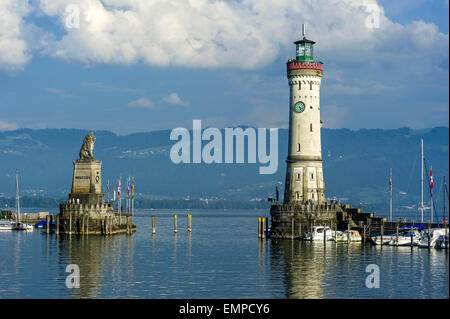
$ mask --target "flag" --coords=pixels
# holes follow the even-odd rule
[[[121,183],[119,179],[118,184],[118,195],[120,198],[120,193],[121,191],[120,186],[121,188]]]
[[[127,197],[131,196],[130,195],[130,182],[128,179],[127,188]]]
[[[131,194],[133,197],[134,193],[134,178],[132,179],[131,188]]]
[[[389,179],[389,190],[392,194],[392,179],[390,174]]]
[[[432,168],[430,168],[430,191],[432,191],[433,187],[433,179],[432,172]]]

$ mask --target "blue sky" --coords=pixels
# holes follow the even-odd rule
[[[325,63],[321,94],[321,116],[326,128],[383,128],[448,126],[449,116],[448,66],[449,34],[448,0],[427,0],[365,1],[361,0],[323,1],[287,1],[245,0],[241,1],[177,0],[158,1],[130,0],[2,0],[0,5],[0,62],[0,130],[23,128],[75,128],[108,130],[121,134],[192,126],[192,119],[202,119],[205,126],[224,127],[234,125],[248,125],[260,127],[287,127],[289,94],[286,76],[285,61],[295,55],[294,41],[300,37],[301,23],[306,22],[308,37],[316,41],[315,57]],[[66,21],[74,11],[68,10],[68,4],[75,4],[79,11],[79,28],[69,28]],[[368,15],[375,14],[372,8],[379,8],[378,25],[368,25]]]

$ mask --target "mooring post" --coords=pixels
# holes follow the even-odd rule
[[[152,234],[155,234],[156,233],[155,222],[155,216],[152,216]]]
[[[265,228],[266,234],[266,238],[268,238],[269,232],[269,218],[266,218]]]
[[[371,235],[372,221],[371,217],[370,219],[369,217],[369,226],[368,224],[369,230],[369,234],[368,237],[370,241]]]
[[[265,218],[263,217],[261,221],[261,238],[264,239],[265,237],[265,232],[264,228],[265,222]]]
[[[412,249],[413,246],[413,226],[411,226],[410,229],[410,243]]]
[[[431,233],[430,235],[431,228],[431,224],[432,223],[428,222],[428,236],[427,234],[428,240],[428,247],[429,249],[431,245],[430,240],[431,242]]]
[[[86,234],[89,234],[89,215],[87,215],[86,218]]]
[[[349,243],[350,239],[350,220],[348,216],[347,221],[347,243]]]
[[[337,243],[337,224],[338,223],[334,222],[335,233],[334,234],[335,239],[335,243]]]
[[[177,216],[175,213],[174,218],[174,233],[177,233]]]
[[[366,226],[363,220],[362,224],[363,222],[363,243],[367,242],[366,241]]]
[[[325,222],[324,227],[324,233],[323,231],[324,237],[324,241],[323,239],[324,246],[326,243],[326,229],[327,231],[326,227],[327,227]]]
[[[398,246],[398,240],[399,226],[399,221],[397,221],[396,228],[396,246]]]
[[[261,238],[261,219],[259,216],[258,221],[258,238]]]
[[[291,225],[291,238],[294,239],[294,218],[292,218]]]
[[[190,232],[191,232],[191,216],[189,213],[187,216],[187,231]]]
[[[46,233],[49,234],[50,230],[50,217],[48,214],[46,217]]]
[[[383,217],[381,224],[381,245],[383,245],[383,241],[384,229],[384,219]]]
[[[56,218],[56,222],[55,233],[57,235],[59,235],[59,215],[56,215],[55,218]]]

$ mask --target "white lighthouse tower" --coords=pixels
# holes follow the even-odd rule
[[[314,41],[308,40],[305,35],[305,25],[302,26],[303,39],[295,42],[296,48],[296,58],[287,61],[287,74],[290,91],[289,126],[289,143],[284,198],[284,204],[302,204],[309,203],[320,204],[325,202],[325,187],[323,175],[321,148],[321,131],[322,123],[320,119],[320,90],[323,68],[322,62],[314,61]]]

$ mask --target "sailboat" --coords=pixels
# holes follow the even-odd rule
[[[33,226],[31,224],[21,223],[20,220],[20,198],[19,194],[18,177],[18,172],[16,169],[16,218],[15,229],[18,230],[33,230]]]

